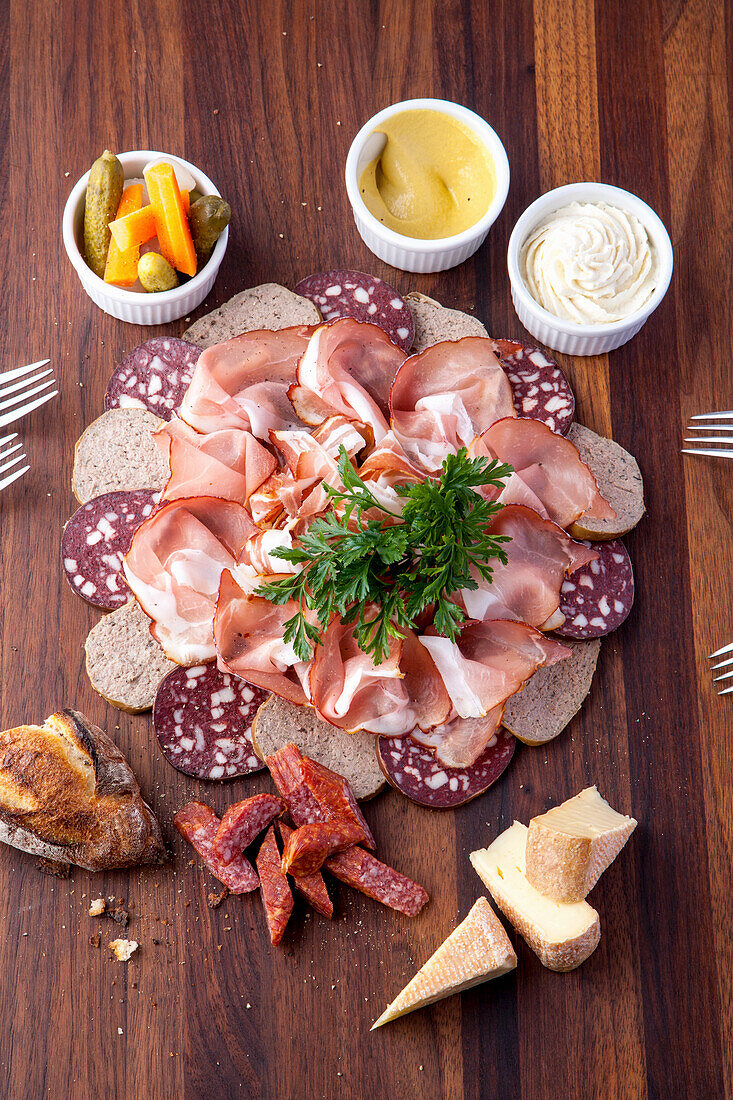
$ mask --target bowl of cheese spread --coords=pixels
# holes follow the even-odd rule
[[[605,184],[579,183],[551,190],[531,204],[517,222],[509,241],[508,266],[514,304],[522,323],[539,340],[556,351],[581,355],[602,354],[623,344],[636,334],[664,297],[672,275],[673,253],[669,236],[661,220],[646,203],[625,190]]]
[[[372,253],[398,269],[420,272],[445,270],[464,261],[480,247],[504,205],[509,187],[509,165],[504,147],[493,129],[478,114],[458,104],[436,99],[417,99],[396,103],[376,114],[363,126],[352,143],[346,162],[346,186],[358,231]]]

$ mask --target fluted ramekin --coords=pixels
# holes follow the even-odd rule
[[[219,238],[208,261],[194,277],[172,290],[154,293],[135,292],[106,283],[94,273],[85,261],[82,250],[85,197],[89,171],[76,183],[69,196],[63,214],[63,241],[68,256],[88,296],[105,312],[125,322],[141,325],[156,325],[168,323],[186,315],[197,307],[210,292],[227,248],[229,231],[228,226]],[[203,194],[220,195],[212,181],[197,167],[181,158],[151,150],[137,150],[117,154],[127,180],[141,177],[144,166],[154,159],[164,158],[171,163],[183,165],[194,178],[197,190]]]
[[[546,193],[533,202],[518,219],[510,237],[507,260],[513,303],[522,325],[538,340],[553,350],[566,354],[583,356],[598,355],[615,349],[627,342],[637,333],[665,296],[673,272],[673,250],[669,235],[662,221],[649,205],[628,191],[614,186],[600,183],[581,182],[560,187]],[[655,290],[642,308],[619,321],[606,324],[580,324],[560,319],[539,305],[532,296],[521,273],[520,258],[522,247],[529,236],[544,223],[550,214],[573,202],[605,202],[635,215],[646,229],[651,243],[657,254],[659,266],[659,278]]]
[[[476,113],[461,105],[440,99],[421,98],[395,103],[379,112],[364,124],[352,142],[346,162],[345,175],[347,191],[358,232],[369,249],[381,260],[400,270],[422,273],[435,272],[457,266],[473,254],[485,240],[489,230],[505,205],[510,179],[509,163],[503,144],[491,126]],[[469,229],[450,237],[428,240],[404,236],[387,227],[369,211],[360,193],[359,181],[366,164],[361,154],[366,140],[388,118],[405,110],[434,110],[453,117],[468,127],[488,150],[495,168],[496,193],[486,213]]]

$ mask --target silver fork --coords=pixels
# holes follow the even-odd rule
[[[733,654],[733,642],[719,649],[709,656],[711,660],[727,654]],[[733,665],[733,656],[730,656],[711,667],[711,671]],[[730,679],[733,675],[733,669],[718,676],[714,677],[714,682]],[[721,695],[733,692],[733,685],[721,689],[718,694]]]
[[[22,442],[13,443],[18,437],[16,433],[0,438],[0,492],[22,476],[31,468],[27,464],[18,469],[12,469],[25,460],[27,456],[23,453],[19,454],[15,453],[23,450]],[[16,456],[11,458],[11,454]]]
[[[48,376],[53,374],[53,368],[43,369],[51,360],[44,360],[0,373],[0,428],[4,427],[41,406],[58,394],[57,388],[49,392],[49,388],[55,385],[55,379]]]
[[[685,437],[684,442],[694,444],[694,448],[683,448],[682,453],[703,455],[711,457],[733,458],[733,411],[722,411],[715,413],[694,415],[690,418],[692,422],[687,428],[687,432],[709,432],[732,433],[728,435],[701,435]],[[709,444],[718,444],[723,446],[710,447]],[[724,423],[714,423],[719,419]]]

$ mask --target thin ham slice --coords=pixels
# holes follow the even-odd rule
[[[485,620],[514,619],[541,628],[559,608],[561,597],[561,586],[566,576],[599,557],[594,551],[570,538],[563,529],[548,520],[544,520],[532,509],[519,505],[511,505],[502,509],[489,526],[491,534],[511,538],[502,548],[507,557],[506,563],[495,561],[490,584],[475,571],[471,574],[478,585],[478,589],[463,589],[459,595],[470,619]]]
[[[184,666],[213,659],[216,655],[213,631],[213,622],[222,571],[233,566],[256,528],[248,512],[241,504],[208,496],[201,496],[173,501],[163,506],[138,528],[124,562],[124,572],[128,584],[143,609],[153,621],[151,631],[171,660]]]
[[[162,497],[167,500],[209,495],[239,502],[246,505],[251,495],[277,468],[277,459],[250,432],[240,428],[226,428],[203,434],[196,431],[175,415],[153,437],[160,448],[169,454],[171,474]]]
[[[503,717],[504,705],[500,704],[482,717],[468,718],[452,715],[447,722],[424,734],[417,730],[411,733],[412,738],[427,747],[434,749],[436,759],[447,767],[462,768],[471,766],[495,739]]]
[[[578,450],[571,441],[554,432],[541,421],[525,418],[504,418],[496,421],[473,442],[469,450],[470,455],[486,457],[510,464],[514,468],[515,476],[541,501],[548,518],[565,529],[586,512],[593,519],[613,519],[616,513],[602,496],[594,476],[581,459]]]
[[[182,403],[180,413],[183,420],[202,433],[225,428],[244,428],[261,440],[269,441],[269,431],[303,427],[287,396],[288,388],[295,383],[297,366],[308,345],[314,326],[297,326],[273,332],[262,330],[249,332],[204,350],[197,362],[191,383]]]
[[[434,634],[422,635],[420,640],[430,653],[441,675],[457,715],[463,718],[483,718],[493,709],[503,704],[539,667],[555,663],[571,654],[569,649],[523,623],[503,621],[470,622],[463,626],[456,642]]]
[[[491,339],[479,337],[466,337],[460,340],[441,342],[406,360],[399,370],[392,387],[390,401],[392,429],[412,462],[430,472],[437,471],[448,454],[470,444],[473,439],[498,419],[515,416],[511,386],[494,352]]]
[[[298,415],[305,423],[316,426],[332,415],[339,415],[369,425],[378,443],[388,431],[389,397],[390,387],[398,369],[405,359],[404,353],[391,342],[384,332],[375,326],[345,318],[316,329],[298,366],[296,383],[288,393]]]
[[[278,580],[278,575],[262,577],[243,587],[230,570],[222,574],[214,625],[214,635],[220,669],[238,676],[259,687],[277,694],[296,704],[304,705],[309,702],[301,682],[305,669],[290,644],[286,644],[283,639],[285,624],[298,610],[294,600],[280,606],[253,594],[260,582]]]

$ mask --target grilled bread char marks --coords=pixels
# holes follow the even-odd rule
[[[51,715],[42,726],[22,726],[0,733],[0,840],[43,858],[96,870],[160,861],[165,855],[158,822],[141,796],[135,777],[115,743],[78,712],[67,710]]]

